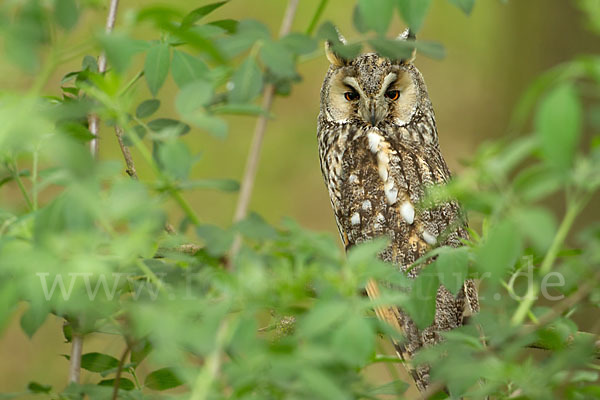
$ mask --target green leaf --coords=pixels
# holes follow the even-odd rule
[[[32,393],[50,393],[52,387],[51,385],[47,385],[41,384],[37,382],[31,381],[27,386],[28,391]]]
[[[77,23],[79,16],[79,11],[76,4],[75,0],[55,0],[54,9],[55,18],[58,24],[63,28],[67,30],[74,28]]]
[[[109,35],[105,34],[99,37],[99,41],[106,54],[109,64],[119,73],[123,73],[128,67],[131,61],[131,57],[136,53],[146,50],[148,47],[148,43],[143,41],[136,40],[119,33],[113,33]]]
[[[190,126],[182,122],[173,119],[165,118],[159,118],[148,122],[147,126],[154,132],[159,132],[163,130],[170,129],[177,130],[178,135],[184,135],[190,131]]]
[[[143,361],[152,350],[152,346],[151,342],[147,339],[143,339],[132,345],[130,359],[131,363],[135,364],[135,369]]]
[[[239,191],[239,184],[237,181],[228,179],[200,179],[196,180],[182,182],[177,186],[182,189],[214,189],[224,191]]]
[[[423,23],[429,7],[432,0],[397,0],[398,6],[403,19],[407,24],[415,33],[419,31]]]
[[[268,67],[271,72],[277,76],[285,78],[290,78],[296,75],[294,60],[292,55],[284,45],[279,42],[270,41],[266,41],[262,47],[261,46],[260,55],[261,61]]]
[[[126,378],[120,377],[119,382],[119,389],[129,391],[135,389],[135,384],[130,380]],[[114,387],[115,383],[115,379],[106,379],[101,381],[97,384],[100,386],[105,386]]]
[[[213,21],[209,23],[208,24],[208,25],[215,26],[220,28],[224,30],[228,33],[231,34],[235,34],[237,31],[239,22],[235,20],[231,19],[224,19],[222,20]]]
[[[213,96],[213,87],[208,81],[199,80],[187,84],[181,89],[177,95],[175,103],[176,108],[180,115],[185,116],[189,115],[201,109],[210,102]]]
[[[234,239],[234,235],[232,231],[223,229],[214,225],[205,224],[197,227],[196,230],[197,235],[204,241],[207,251],[211,256],[219,257],[227,253],[232,245]]]
[[[457,7],[461,9],[465,14],[469,15],[471,12],[474,6],[475,2],[475,0],[448,0]]]
[[[393,60],[408,59],[412,57],[414,46],[406,41],[402,40],[398,40],[383,38],[378,38],[367,41],[380,56]]]
[[[522,242],[521,237],[517,228],[510,220],[505,220],[498,223],[493,227],[476,252],[477,258],[477,266],[481,273],[486,273],[490,276],[492,285],[497,283],[497,279],[501,278],[509,268],[514,265],[521,252]]]
[[[182,385],[183,383],[174,373],[170,368],[161,368],[163,369],[156,370],[147,375],[143,385],[151,389],[160,391],[170,389]]]
[[[278,237],[277,231],[256,213],[251,213],[249,216],[235,224],[234,229],[238,230],[243,236],[254,239],[261,240],[270,240]]]
[[[400,380],[396,380],[374,388],[369,391],[369,394],[374,396],[385,395],[402,395],[408,389],[409,385],[407,382]]]
[[[161,143],[158,149],[158,156],[159,164],[165,172],[173,178],[182,180],[188,177],[194,159],[187,145],[183,142],[179,140],[169,140],[169,141]]]
[[[374,350],[376,337],[373,334],[373,330],[368,321],[360,316],[355,314],[345,321],[335,329],[332,340],[332,346],[334,351],[344,360],[350,365],[358,367],[364,364],[369,358]]]
[[[317,49],[317,42],[312,38],[306,35],[298,33],[290,33],[282,38],[280,41],[285,47],[293,53],[298,55],[307,54],[311,53]]]
[[[440,283],[436,272],[430,265],[421,271],[419,275],[415,280],[410,293],[410,298],[405,306],[409,314],[419,329],[424,329],[432,324],[435,316],[437,291]]]
[[[141,102],[136,109],[136,117],[142,119],[150,116],[156,112],[160,106],[160,100],[156,99],[151,99]]]
[[[257,105],[253,104],[234,103],[230,103],[213,107],[211,107],[211,111],[215,114],[227,114],[250,115],[260,115],[265,114],[265,110],[261,107]]]
[[[335,379],[329,376],[323,370],[308,368],[299,370],[302,385],[309,394],[302,398],[311,399],[327,399],[346,400],[350,397],[339,386]]]
[[[550,246],[554,238],[557,228],[556,222],[553,215],[547,209],[540,207],[530,208],[517,208],[513,213],[512,219],[518,227],[523,236],[528,238],[535,249],[541,253],[546,252]]]
[[[206,79],[209,70],[205,63],[197,57],[180,50],[173,50],[173,58],[171,68],[173,78],[176,84],[181,88],[191,82],[202,79]]]
[[[541,102],[535,117],[535,123],[536,133],[540,143],[542,154],[548,164],[564,171],[571,166],[581,133],[582,115],[581,105],[574,87],[572,83],[564,83],[552,90]]]
[[[182,21],[182,26],[190,26],[218,8],[222,6],[228,2],[223,1],[221,2],[217,2],[213,3],[197,8],[193,10],[184,17]]]
[[[313,337],[330,331],[331,327],[337,324],[339,320],[349,312],[347,305],[341,302],[333,301],[326,302],[322,301],[313,306],[309,313],[300,320],[298,327],[298,332],[300,336]]]
[[[31,303],[29,307],[25,313],[21,316],[20,323],[22,330],[26,333],[29,338],[33,337],[33,336],[45,321],[48,315],[48,310],[44,307]]]
[[[468,249],[464,247],[458,248],[448,248],[439,254],[434,264],[437,271],[440,283],[444,285],[452,294],[456,295],[463,286],[465,279],[466,281],[468,270]]]
[[[89,371],[96,372],[102,372],[109,369],[115,368],[119,365],[119,360],[109,355],[96,352],[86,353],[87,354],[82,355],[81,360],[81,367]]]
[[[170,64],[170,48],[168,44],[162,43],[155,45],[148,50],[144,67],[144,75],[149,88],[153,96],[157,96],[156,95],[163,84],[167,76]]]
[[[194,113],[196,114],[186,116],[186,120],[195,126],[199,128],[208,132],[214,136],[221,139],[225,138],[227,136],[228,128],[227,123],[222,119],[206,113]]]
[[[232,103],[245,103],[255,98],[260,92],[262,88],[263,82],[261,71],[253,58],[247,58],[233,75],[232,79],[233,87],[228,94],[228,100]]]
[[[385,34],[387,30],[393,14],[393,6],[394,8],[393,0],[358,0],[358,12],[360,15],[360,20],[367,28],[375,31],[381,35]]]

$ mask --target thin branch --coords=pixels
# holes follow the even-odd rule
[[[234,222],[238,222],[246,217],[258,166],[262,144],[268,121],[268,117],[272,104],[275,92],[275,87],[271,83],[265,86],[263,93],[263,102],[262,107],[265,113],[259,117],[256,123],[252,142],[249,154],[247,160],[244,175],[241,184],[240,193],[234,216]],[[289,0],[279,33],[280,37],[289,33],[295,15],[299,0]],[[241,239],[238,234],[235,239],[228,258],[231,264],[241,245]]]
[[[118,392],[120,381],[122,371],[125,360],[129,353],[131,349],[129,342],[127,342],[126,347],[119,361],[114,381],[112,400],[117,400],[118,396]]]
[[[129,148],[124,144],[122,136],[123,136],[123,130],[119,126],[115,126],[115,131],[120,148],[125,160],[127,168],[126,169],[127,174],[133,179],[138,180],[138,178],[136,170],[132,156]]]
[[[70,359],[69,378],[69,382],[79,383],[80,377],[81,361],[82,351],[83,337],[82,335],[73,333],[72,338],[72,343]]]
[[[69,373],[69,382],[73,382],[78,383],[80,378],[81,360],[83,340],[82,336],[78,334],[73,334]],[[90,151],[93,157],[96,158],[98,153],[99,117],[93,113],[88,116],[88,129],[95,137],[90,141]],[[119,0],[111,0],[109,12],[106,24],[106,32],[110,33],[113,29],[115,22]],[[104,73],[106,69],[106,60],[105,55],[103,52],[99,58],[98,64],[99,72]]]
[[[93,113],[88,116],[88,125],[89,131],[95,136],[90,142],[90,151],[93,157],[96,158],[98,154],[98,143],[99,127],[100,121],[98,115]],[[108,14],[106,22],[106,33],[111,33],[115,24],[119,0],[111,0]],[[98,70],[100,74],[104,73],[106,70],[106,56],[104,52],[102,52],[98,60]]]

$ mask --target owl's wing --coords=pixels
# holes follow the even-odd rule
[[[458,204],[451,201],[429,208],[420,207],[420,203],[424,198],[427,186],[445,183],[451,178],[447,166],[437,146],[412,145],[391,139],[394,135],[384,135],[378,130],[358,131],[349,129],[345,134],[339,136],[344,139],[339,144],[335,143],[330,157],[325,157],[324,174],[329,183],[330,193],[339,231],[346,248],[358,243],[381,236],[388,236],[391,244],[380,254],[384,260],[399,265],[404,271],[432,247],[437,245],[460,246],[462,240],[468,237]],[[403,344],[395,343],[398,354],[407,362],[411,360],[415,352],[424,345],[440,341],[439,333],[462,325],[463,313],[468,304],[474,304],[471,311],[476,311],[476,293],[472,282],[466,282],[464,289],[456,298],[443,286],[438,290],[434,324],[420,332],[411,319],[397,307],[381,307],[376,310],[377,316],[395,327],[407,338]],[[410,368],[419,388],[426,387],[429,379],[427,367]],[[379,289],[376,282],[370,281],[366,289],[371,298],[379,297]],[[414,277],[419,273],[419,269],[411,269],[407,274]]]

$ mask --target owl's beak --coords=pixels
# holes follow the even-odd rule
[[[375,100],[373,100],[368,103],[363,111],[363,116],[364,120],[369,122],[372,126],[376,126],[382,119],[382,113],[378,110],[377,105]]]

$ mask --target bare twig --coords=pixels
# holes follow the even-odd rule
[[[252,142],[246,165],[243,179],[241,183],[240,193],[234,217],[234,222],[238,222],[246,217],[256,175],[262,144],[268,121],[268,115],[271,108],[275,92],[275,87],[271,83],[265,86],[263,93],[263,102],[262,107],[265,113],[259,117],[256,123]],[[295,15],[299,0],[289,0],[279,33],[280,37],[289,33]],[[232,245],[228,259],[231,264],[241,245],[241,238],[237,235]]]
[[[81,360],[83,340],[83,336],[79,334],[74,333],[72,337],[72,345],[70,361],[69,376],[69,382],[73,382],[78,383],[80,378]],[[98,153],[99,116],[93,113],[88,116],[88,129],[95,137],[90,141],[90,151],[93,157],[96,158]],[[119,0],[111,0],[109,11],[106,24],[106,32],[110,33],[114,27]],[[100,74],[106,71],[106,60],[105,55],[103,52],[98,59],[98,67]]]
[[[124,144],[122,136],[123,134],[123,130],[119,126],[115,126],[115,131],[119,145],[125,160],[127,168],[126,171],[129,176],[134,179],[138,181],[138,178],[133,159],[130,152],[129,148]]]
[[[98,114],[93,113],[88,116],[88,127],[90,131],[95,137],[90,142],[90,151],[94,157],[97,157],[98,151],[99,119]],[[111,0],[109,8],[109,11],[106,22],[106,32],[108,33],[112,32],[115,24],[119,0]],[[98,57],[98,70],[100,74],[104,73],[106,70],[106,56],[104,52]]]
[[[80,378],[81,360],[82,352],[83,336],[79,334],[73,333],[72,336],[72,343],[70,359],[69,378],[69,382],[79,383]]]
[[[126,358],[131,350],[131,346],[127,341],[126,346],[126,347],[119,361],[114,381],[112,400],[117,400],[118,398],[118,390],[119,388],[121,375],[124,363]]]

